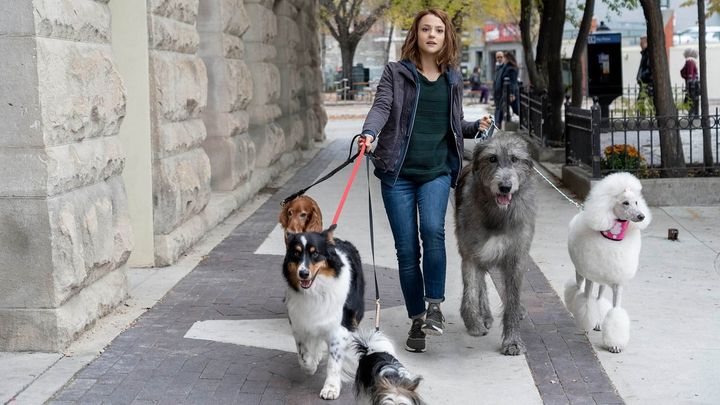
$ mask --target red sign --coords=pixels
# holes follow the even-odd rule
[[[518,25],[514,24],[486,24],[484,28],[485,36],[485,41],[488,43],[496,43],[517,42],[521,42],[521,33]]]

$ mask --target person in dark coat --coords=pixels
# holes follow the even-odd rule
[[[446,12],[436,9],[428,9],[417,14],[402,47],[402,61],[387,64],[379,83],[374,102],[366,118],[358,143],[372,149],[372,142],[377,139],[373,162],[376,176],[381,180],[381,193],[394,240],[397,257],[400,283],[408,316],[412,321],[405,348],[413,352],[425,352],[425,334],[438,335],[443,334],[444,318],[439,305],[445,300],[446,257],[445,240],[445,219],[450,190],[455,185],[462,165],[464,138],[472,138],[478,131],[489,128],[489,119],[470,121],[464,119],[462,100],[464,82],[458,69],[459,55],[455,30]]]
[[[653,107],[653,101],[654,87],[652,75],[652,65],[648,49],[647,36],[640,37],[641,59],[636,78],[639,88],[637,100],[638,109],[642,115],[651,112]]]
[[[501,125],[504,118],[505,103],[509,103],[513,111],[517,112],[518,105],[512,106],[519,101],[517,98],[517,88],[518,68],[514,56],[510,52],[496,52],[496,71],[493,88],[495,103],[495,122],[497,126]],[[504,87],[506,79],[508,83],[507,94],[507,100]]]

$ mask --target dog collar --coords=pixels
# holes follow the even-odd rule
[[[602,236],[610,240],[619,241],[623,240],[626,231],[629,224],[628,220],[622,220],[616,219],[612,227],[608,230],[600,232]]]

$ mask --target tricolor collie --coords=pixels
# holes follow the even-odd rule
[[[358,364],[355,376],[355,386],[356,398],[372,405],[421,405],[425,404],[416,390],[423,378],[410,373],[395,356],[394,347],[388,338],[378,331],[362,333],[355,337],[353,345],[358,359]]]
[[[283,273],[288,285],[286,301],[289,319],[297,348],[299,364],[303,370],[309,374],[314,374],[326,348],[328,349],[327,374],[325,382],[320,394],[323,399],[336,399],[340,396],[342,367],[346,350],[351,338],[351,332],[355,331],[363,316],[364,308],[364,282],[360,256],[356,248],[350,243],[333,237],[333,231],[337,225],[333,225],[323,232],[287,233],[287,249],[283,267]]]

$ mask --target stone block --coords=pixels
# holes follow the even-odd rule
[[[5,37],[9,35],[20,36],[28,36],[35,34],[35,26],[33,12],[33,3],[29,1],[18,2],[16,1],[2,1],[0,4],[0,37]]]
[[[43,146],[44,144],[41,122],[42,118],[39,101],[36,50],[36,40],[31,37],[0,37],[0,53],[3,57],[3,61],[0,65],[0,77],[6,78],[0,81],[0,147],[9,146],[17,147],[28,146]],[[2,2],[4,8],[9,2]]]
[[[253,22],[250,27],[250,28],[243,36],[243,40],[246,42],[257,42],[267,44],[272,44],[277,35],[277,20],[271,9],[260,4],[254,4],[246,2],[245,7],[249,20]]]
[[[261,126],[269,124],[273,122],[283,114],[279,106],[275,104],[271,104],[269,105],[252,105],[248,106],[247,111],[249,113],[250,123],[251,126]]]
[[[226,137],[212,137],[205,140],[203,146],[210,160],[212,177],[211,184],[213,190],[222,191],[230,191],[235,189],[241,181],[245,180],[249,176],[251,167],[248,163],[251,161],[250,152],[254,152],[254,146],[247,135],[246,136]]]
[[[203,210],[210,197],[210,185],[211,171],[208,157],[202,148],[197,148],[187,152],[160,160],[156,160],[153,165],[153,174],[154,230],[155,234],[167,234]]]
[[[251,26],[251,22],[249,14],[248,14],[243,1],[239,0],[223,0],[225,10],[229,10],[230,11],[224,14],[224,18],[223,32],[239,37],[243,36]]]
[[[124,267],[105,275],[93,284],[81,290],[73,297],[61,306],[57,308],[30,308],[20,311],[15,308],[0,308],[0,322],[3,326],[0,330],[0,351],[36,351],[55,352],[63,350],[78,336],[97,319],[107,314],[127,297],[128,287],[127,278]]]
[[[207,130],[207,137],[227,137],[236,136],[247,131],[249,124],[249,115],[247,111],[241,110],[230,112],[218,112],[211,110],[204,112],[203,117]]]
[[[82,0],[66,0],[62,1],[52,0],[36,0],[32,1],[34,9],[35,31],[39,37],[47,37],[85,42],[111,43],[110,9],[105,2]]]
[[[244,57],[245,61],[251,64],[254,63],[260,63],[273,60],[276,56],[276,50],[274,45],[272,45],[256,42],[252,42],[244,41],[245,50]]]
[[[149,51],[151,108],[151,118],[157,122],[161,120],[172,121],[181,121],[197,117],[207,102],[207,73],[203,61],[198,56],[156,51]]]
[[[251,104],[256,105],[270,104],[275,102],[280,95],[280,91],[281,83],[279,70],[276,65],[268,63],[257,63],[249,65],[253,83],[253,94]]]
[[[0,308],[57,308],[83,288],[88,286],[109,272],[116,269],[125,263],[132,248],[131,236],[125,192],[120,177],[114,177],[107,182],[103,182],[48,199],[39,198],[21,199],[0,199],[0,223],[0,240],[5,248],[0,253],[0,267],[5,270],[0,273]]]
[[[255,146],[256,150],[255,156],[256,158],[256,167],[262,168],[266,168],[270,166],[278,160],[285,150],[286,141],[282,128],[274,122],[258,127],[250,127],[250,137]]]
[[[199,36],[195,26],[168,18],[157,16],[151,16],[149,20],[149,49],[170,51],[187,54],[194,54],[197,52],[199,43]]]
[[[47,184],[44,193],[49,196],[53,196],[62,193],[81,187],[97,183],[121,174],[124,167],[125,157],[119,141],[117,137],[106,137],[87,140],[81,142],[57,146],[46,149]]]
[[[199,0],[148,0],[148,9],[150,13],[160,16],[170,18],[193,25],[197,22]]]
[[[0,198],[0,247],[0,270],[0,308],[51,307],[53,302],[54,283],[52,275],[53,267],[51,256],[52,245],[48,210],[46,200],[42,198]],[[5,330],[8,324],[3,321],[0,333]]]
[[[53,301],[51,307],[58,307],[81,290],[91,285],[106,274],[124,265],[132,249],[132,240],[126,196],[122,179],[117,175],[107,181],[73,191],[47,200],[52,248],[51,253],[52,257]],[[27,306],[38,306],[28,302]]]
[[[154,152],[155,159],[161,159],[189,151],[195,149],[201,145],[206,136],[206,127],[201,119],[186,120],[188,121],[162,123],[152,130],[158,134],[155,137],[157,141],[157,147]]]
[[[0,196],[16,198],[19,197],[41,197],[46,194],[48,182],[47,181],[48,175],[46,165],[48,160],[45,150],[40,148],[0,148],[0,191]]]
[[[39,102],[43,109],[41,124],[46,146],[62,144],[87,138],[117,134],[126,110],[126,92],[120,76],[112,60],[112,52],[109,45],[89,44],[42,38],[37,38],[38,86]]]
[[[208,94],[208,108],[213,110],[225,112],[240,110],[245,109],[253,97],[254,89],[252,75],[250,70],[243,60],[230,60],[223,58],[208,58],[205,60],[208,70],[209,89]]]
[[[222,38],[223,55],[227,58],[238,59],[243,59],[245,55],[245,47],[244,43],[241,38],[232,35],[224,34]]]

